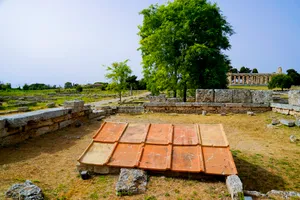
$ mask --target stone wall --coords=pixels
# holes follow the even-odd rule
[[[24,113],[0,117],[0,146],[6,146],[18,143],[29,138],[39,136],[49,132],[55,131],[59,129],[64,128],[74,123],[79,120],[84,120],[93,118],[105,115],[104,111],[92,111],[90,106],[84,106],[84,101],[68,101],[70,102],[65,102],[64,107],[47,109]]]
[[[246,103],[263,104],[270,103],[272,99],[272,91],[270,90],[253,90],[233,89],[197,89],[196,92],[196,102],[205,102],[226,103]]]
[[[144,112],[144,107],[142,106],[118,106],[116,112],[119,113],[126,113],[135,114],[139,114]]]
[[[292,115],[296,117],[300,117],[300,104],[299,106],[295,105],[285,104],[275,103],[271,103],[271,107],[273,112],[275,112],[287,115]]]
[[[205,102],[196,102],[192,103],[188,102],[173,103],[165,102],[151,102],[149,103],[145,103],[144,106],[145,112],[149,112],[172,113],[195,113],[199,114],[203,112],[201,111],[206,111],[210,113],[221,113],[225,112],[236,113],[245,113],[248,111],[258,112],[262,112],[271,111],[271,107],[267,104],[263,104],[243,103],[217,103],[213,102],[209,103]]]
[[[290,90],[288,94],[288,103],[291,105],[300,106],[300,90]]]

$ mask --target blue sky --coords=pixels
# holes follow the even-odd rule
[[[42,0],[0,0],[0,81],[9,82],[16,86],[26,83],[43,83],[61,85],[68,81],[85,84],[104,80],[105,68],[101,65],[108,65],[115,61],[122,61],[130,58],[129,64],[132,68],[134,74],[141,78],[142,69],[140,52],[137,51],[139,39],[137,35],[138,30],[137,26],[142,23],[142,16],[137,13],[143,9],[154,3],[164,4],[165,0]],[[275,72],[278,66],[282,66],[284,71],[292,67],[300,73],[300,60],[299,56],[300,38],[300,1],[296,0],[212,0],[216,2],[235,30],[236,34],[231,37],[232,48],[227,53],[232,61],[232,65],[237,68],[244,66],[251,68],[256,68],[261,72]]]

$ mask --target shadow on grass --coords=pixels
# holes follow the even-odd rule
[[[240,178],[243,184],[244,189],[247,190],[252,190],[259,191],[265,193],[271,190],[284,190],[285,183],[281,176],[271,173],[265,169],[255,164],[253,164],[243,159],[236,156],[234,156],[234,160],[239,174],[238,175]]]
[[[76,128],[74,126],[66,128],[49,133],[36,137],[25,140],[18,144],[12,146],[6,147],[0,147],[0,166],[3,165],[27,160],[38,156],[42,154],[54,154],[61,151],[66,150],[73,147],[73,146],[78,145],[78,141],[82,140],[85,135],[91,135],[90,140],[92,139],[92,135],[98,130],[100,126],[100,122],[95,121],[91,122],[85,122],[83,126]],[[84,147],[81,149],[74,150],[79,151],[78,156],[81,154],[86,147]],[[90,143],[86,141],[80,141],[86,143],[86,146]],[[74,158],[74,160],[78,159],[77,155]]]

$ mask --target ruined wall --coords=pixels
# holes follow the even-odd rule
[[[262,104],[266,104],[271,102],[272,98],[272,91],[270,90],[253,90],[231,89],[197,89],[196,92],[196,102],[205,102],[226,103],[247,103]]]
[[[39,136],[49,132],[55,131],[59,129],[63,128],[75,123],[79,120],[84,120],[94,118],[99,116],[104,115],[103,111],[95,112],[91,110],[90,106],[84,106],[84,101],[68,101],[70,102],[65,102],[64,107],[47,109],[24,113],[7,116],[0,117],[0,146],[6,146],[18,143],[29,138]]]

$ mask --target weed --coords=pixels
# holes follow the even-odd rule
[[[143,199],[146,200],[156,200],[158,199],[154,196],[147,196]]]
[[[165,193],[165,197],[169,197],[171,195],[169,193]]]
[[[94,192],[90,194],[89,198],[93,200],[95,200],[99,199],[98,193],[96,192]]]

